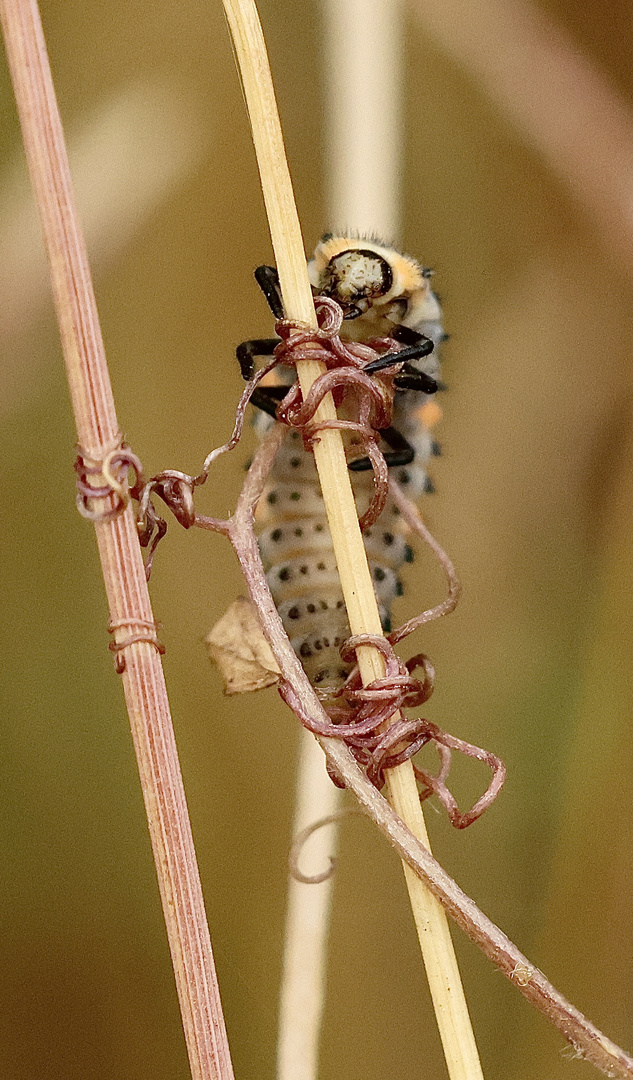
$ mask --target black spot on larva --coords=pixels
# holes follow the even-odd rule
[[[291,573],[288,567],[284,567],[279,571],[278,576],[279,580],[284,582],[290,580],[291,576]]]
[[[433,441],[431,445],[431,454],[436,457],[442,456],[442,452],[441,445],[437,441]]]
[[[371,529],[367,529],[364,534],[366,538],[371,538],[372,534],[372,530]]]
[[[270,492],[267,496],[267,503],[271,505],[274,505],[277,501],[277,494],[274,492]]]
[[[329,673],[329,669],[325,669],[316,673],[313,680],[315,684],[321,683],[324,679],[328,677]]]
[[[323,532],[324,526],[320,523],[315,526],[315,532],[319,533]]]
[[[423,489],[426,494],[431,494],[435,493],[436,489],[434,484],[430,477],[426,476]]]
[[[404,554],[404,561],[411,564],[414,560],[414,554],[413,550],[410,545],[405,545]]]
[[[296,468],[300,466],[301,462],[300,458],[294,458],[290,459],[290,465],[292,468]]]
[[[383,541],[387,546],[391,546],[394,542],[394,538],[393,534],[389,532],[385,532],[383,535]]]
[[[307,575],[309,571],[309,570],[308,566],[304,564],[300,568],[300,573],[303,575]]]
[[[374,569],[374,580],[381,582],[385,580],[386,574],[382,568],[378,567]]]
[[[303,642],[300,647],[300,657],[307,658],[312,656],[312,651],[309,646],[307,642]]]
[[[296,606],[291,607],[288,612],[288,617],[293,620],[300,618],[300,609]]]
[[[282,539],[283,533],[282,529],[276,528],[271,534],[271,539],[276,542]]]
[[[406,469],[402,469],[398,476],[398,482],[406,486],[410,481],[410,473]]]
[[[385,616],[382,621],[382,628],[385,633],[389,633],[392,628],[392,620],[387,616]]]
[[[337,600],[336,607],[338,609],[342,608],[344,606],[344,602],[342,599],[338,599],[340,600]]]
[[[396,596],[402,596],[404,591],[402,583],[398,578],[396,581],[395,590]]]
[[[316,611],[316,607],[313,603],[309,603],[308,605],[307,603],[306,609],[310,614],[314,613]]]
[[[315,651],[321,651],[322,647],[323,647],[322,643],[319,639],[315,639],[313,643]]]
[[[328,603],[322,600],[320,602],[320,606],[323,611],[324,609],[324,611],[328,609]]]
[[[339,636],[336,636],[333,641],[333,643],[334,647],[338,647],[341,644],[343,639]]]
[[[328,648],[330,644],[329,639],[324,637],[323,642],[324,647]]]
[[[293,491],[290,495],[291,502],[292,501],[299,501],[301,497],[301,493],[297,491]]]
[[[344,669],[345,668],[340,668],[337,673],[338,677],[343,680],[346,680],[349,674],[348,670]]]
[[[299,538],[303,536],[303,530],[300,528],[296,528],[294,531],[294,535]]]
[[[325,563],[321,562],[320,561],[317,565],[317,569],[320,571],[325,571],[326,567]]]

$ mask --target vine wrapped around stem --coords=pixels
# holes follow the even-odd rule
[[[292,383],[276,410],[278,421],[300,432],[307,452],[315,445],[322,430],[337,430],[352,433],[373,466],[373,494],[359,524],[364,531],[374,524],[384,508],[389,491],[389,476],[385,459],[379,447],[380,429],[390,426],[394,393],[394,379],[402,367],[396,360],[401,346],[391,338],[378,338],[369,343],[342,342],[339,334],[343,320],[342,308],[330,298],[315,297],[318,328],[309,328],[292,320],[278,320],[275,328],[281,339],[274,352],[273,359],[252,375],[238,403],[233,433],[226,444],[209,454],[199,475],[192,477],[170,470],[154,476],[141,494],[140,531],[143,543],[150,544],[154,524],[158,540],[166,527],[151,508],[151,491],[159,494],[186,528],[194,523],[193,489],[205,482],[214,461],[237,445],[243,432],[246,408],[259,384],[278,366],[291,370],[307,358],[320,362],[327,370],[314,381],[304,400],[298,379]],[[412,619],[387,636],[366,634],[349,637],[339,650],[344,661],[352,660],[358,648],[373,647],[385,658],[385,675],[363,686],[358,664],[326,709],[330,722],[318,722],[306,711],[292,684],[282,679],[280,694],[305,726],[315,734],[344,740],[372,783],[382,789],[386,772],[410,760],[426,743],[435,742],[440,758],[440,770],[435,776],[415,766],[415,776],[421,783],[422,800],[435,793],[447,810],[453,826],[462,829],[473,823],[491,805],[504,784],[506,768],[496,755],[454,737],[423,718],[409,719],[400,716],[401,708],[418,706],[427,701],[433,691],[434,671],[428,658],[420,654],[405,664],[394,654],[392,641],[401,641],[422,623],[452,611],[460,592],[451,562],[434,541],[434,552],[439,556],[449,580],[449,598],[443,604]],[[453,749],[487,763],[493,775],[485,792],[468,812],[462,814],[446,783]],[[345,419],[315,420],[320,405],[330,393],[337,407],[345,406]],[[386,354],[394,353],[394,363],[369,377],[364,369]],[[415,509],[409,503],[408,518],[411,529],[416,527]],[[423,668],[422,680],[412,675],[416,667]]]
[[[633,1080],[633,1058],[604,1034],[562,995],[503,932],[477,906],[410,831],[387,801],[361,770],[347,747],[339,740],[323,736],[316,736],[326,755],[329,767],[355,796],[364,812],[375,822],[399,855],[437,898],[457,924],[532,1005],[545,1015],[581,1057],[590,1062],[608,1076]],[[226,520],[195,513],[193,525],[225,535],[232,544],[243,573],[264,634],[272,650],[285,682],[291,684],[314,722],[328,723],[329,719],[289,642],[269,589],[254,530],[254,512],[285,431],[282,425],[277,425],[259,445],[248,473],[233,516]]]

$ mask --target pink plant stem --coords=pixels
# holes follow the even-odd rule
[[[496,925],[479,909],[408,829],[387,801],[362,773],[347,747],[335,738],[318,738],[331,766],[357,798],[363,809],[375,822],[401,857],[425,883],[461,928],[482,951],[513,983],[530,1003],[542,1012],[583,1057],[609,1076],[633,1080],[633,1058],[608,1038],[563,996]],[[285,681],[291,685],[304,710],[312,717],[325,722],[330,721],[287,638],[267,583],[253,526],[255,509],[266,479],[285,433],[283,425],[278,425],[262,441],[255,455],[233,517],[227,521],[196,515],[195,525],[228,535],[237,555],[265,634]]]
[[[122,678],[137,757],[193,1080],[232,1080],[233,1075],[198,871],[161,663],[153,636],[153,618],[133,513],[129,503],[122,513],[107,520],[97,514],[95,525],[114,634],[124,665]],[[82,233],[77,218],[64,140],[36,0],[0,0],[0,13],[31,178],[41,216],[82,458],[98,465],[121,441]],[[139,624],[148,628],[145,639],[125,645],[138,633]],[[104,509],[112,506],[112,499],[93,500]],[[94,487],[104,483],[98,475],[91,477]]]

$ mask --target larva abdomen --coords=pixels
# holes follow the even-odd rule
[[[258,509],[259,543],[271,591],[289,637],[312,682],[325,695],[337,692],[352,666],[341,662],[339,647],[350,634],[321,493],[312,455],[304,452],[300,433],[290,430],[282,445]],[[407,364],[409,376],[417,371],[434,380],[439,371],[438,356],[427,349],[430,340],[437,346],[443,337],[439,304],[428,284],[429,273],[413,260],[371,239],[338,238],[329,233],[318,246],[309,270],[315,290],[335,299],[346,315],[340,333],[355,341],[373,343],[383,338],[382,352],[394,349],[394,338],[418,354]],[[403,592],[397,571],[413,557],[406,538],[407,529],[390,499],[379,519],[365,534],[365,545],[384,630],[389,629],[393,600]],[[434,451],[429,410],[440,411],[420,388],[397,389],[397,381],[392,424],[411,446],[415,458],[409,466],[394,468],[395,477],[413,501],[432,488],[424,465]],[[372,473],[354,471],[352,479],[359,516],[366,511],[372,496]],[[271,420],[260,417],[255,426],[267,427]],[[364,456],[362,447],[351,457]],[[353,435],[347,449],[355,450]]]

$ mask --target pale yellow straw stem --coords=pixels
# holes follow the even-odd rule
[[[356,236],[378,236],[388,243],[399,241],[402,198],[402,137],[406,110],[403,96],[405,16],[404,0],[320,0],[324,33],[323,47],[325,111],[324,167],[328,226],[332,231],[349,230]],[[362,110],[358,105],[362,85]]]
[[[401,0],[321,0],[325,103],[325,180],[328,223],[333,229],[351,227],[358,236],[378,235],[390,241],[399,238],[401,192],[400,170],[403,117],[402,82],[403,8]],[[319,1049],[326,994],[327,957],[333,877],[309,884],[289,876],[280,992],[277,1080],[317,1080],[319,1073]],[[307,826],[332,815],[339,809],[343,792],[332,784],[326,772],[323,752],[311,733],[303,728],[297,770],[296,806],[293,830],[295,837]],[[319,874],[327,867],[337,848],[340,824],[337,820],[314,834],[300,860],[304,874]],[[360,80],[365,80],[362,116],[357,109],[357,89]],[[367,71],[373,72],[370,81],[365,79]]]
[[[287,317],[315,328],[316,322],[303,245],[264,40],[254,0],[223,0],[235,47],[247,103],[273,245]],[[405,869],[415,919],[451,1080],[478,1080],[483,1076],[444,910],[421,881]],[[379,613],[357,515],[340,431],[322,430],[313,449],[352,634],[382,635]],[[428,842],[412,767],[409,761],[390,772],[388,783],[392,804],[411,830],[428,846]],[[384,660],[375,648],[366,646],[356,650],[364,684],[384,676]],[[305,361],[296,366],[304,397],[325,366],[317,362]],[[336,418],[333,400],[328,395],[314,415],[317,422]]]
[[[317,1080],[319,1073],[319,1044],[326,994],[327,948],[333,877],[316,883],[308,883],[289,876],[284,939],[284,951],[279,1003],[277,1063],[277,1080]],[[326,771],[323,750],[306,728],[301,730],[300,751],[297,773],[293,834],[296,838],[306,828],[339,812],[342,792],[331,781]],[[338,821],[316,831],[300,853],[299,864],[301,873],[314,876],[327,870],[336,850],[338,835]]]

